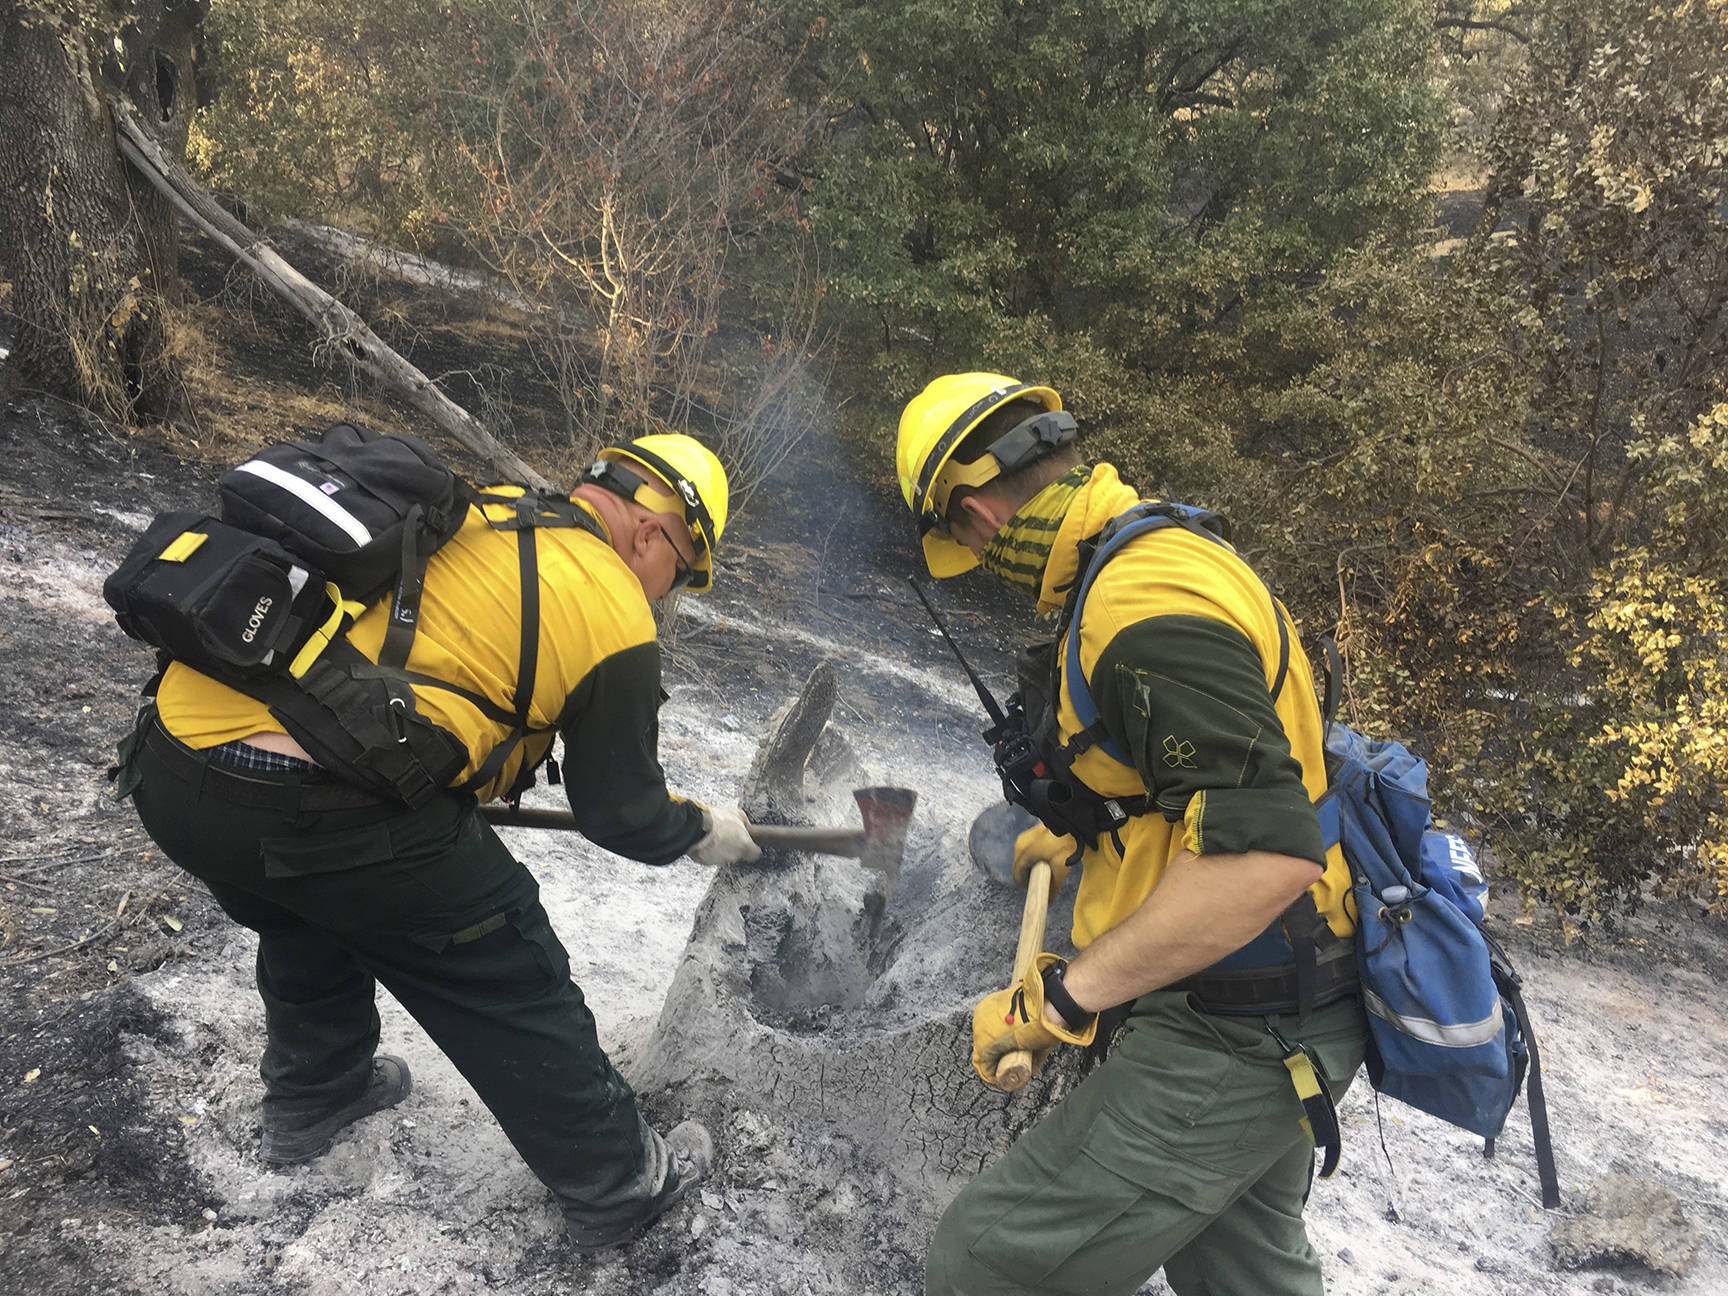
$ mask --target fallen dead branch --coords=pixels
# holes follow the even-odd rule
[[[74,952],[120,929],[122,925],[118,919],[110,919],[78,941],[57,948],[7,960],[7,966],[15,966],[37,962],[50,958]]]
[[[469,413],[447,397],[437,384],[377,337],[360,317],[293,268],[261,238],[229,214],[140,128],[125,105],[117,102],[113,108],[117,142],[124,158],[184,216],[255,273],[256,277],[310,322],[319,334],[319,348],[341,357],[348,365],[398,391],[419,411],[506,479],[544,489],[551,484],[516,454],[496,440]]]

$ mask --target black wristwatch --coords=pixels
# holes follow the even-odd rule
[[[1056,1011],[1070,1031],[1080,1031],[1090,1024],[1097,1015],[1081,1008],[1066,989],[1064,982],[1065,962],[1054,962],[1045,968],[1042,974],[1045,1002]]]

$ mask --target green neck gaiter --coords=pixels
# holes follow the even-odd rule
[[[1083,464],[1046,487],[1024,505],[1009,519],[979,556],[980,566],[996,576],[1037,599],[1044,570],[1063,520],[1076,495],[1090,479],[1093,468]]]

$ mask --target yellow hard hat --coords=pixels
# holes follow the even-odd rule
[[[727,521],[729,494],[727,476],[718,458],[706,447],[687,434],[667,433],[644,435],[621,445],[604,448],[583,477],[654,511],[664,511],[655,496],[670,492],[680,503],[679,513],[688,528],[696,555],[695,574],[688,587],[693,592],[705,592],[712,587],[712,555]],[[640,495],[644,485],[653,493],[644,498]]]
[[[1060,396],[1053,388],[1026,384],[1004,375],[982,371],[941,376],[930,383],[903,410],[898,429],[897,470],[902,493],[917,522],[927,567],[937,579],[958,575],[978,564],[972,552],[946,533],[946,509],[953,490],[960,486],[979,487],[1005,472],[1021,469],[1073,439],[1075,427],[1072,417],[1047,418],[1063,409]],[[949,462],[960,443],[999,406],[1019,398],[1039,401],[1046,413],[1027,421],[1000,437],[987,453],[968,465]]]

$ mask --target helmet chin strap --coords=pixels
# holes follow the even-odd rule
[[[603,460],[594,462],[584,473],[583,482],[600,486],[621,499],[636,504],[660,516],[682,516],[677,512],[659,509],[648,500],[641,498],[641,493],[645,488],[651,496],[666,498],[669,493],[657,483],[613,461]]]
[[[649,484],[644,477],[611,460],[596,460],[584,472],[582,481],[600,486],[623,499],[632,502],[637,502],[637,491]]]
[[[691,480],[674,465],[645,447],[638,441],[630,444],[627,452],[641,461],[663,478],[674,498],[680,499],[684,510],[684,520],[698,549],[705,550],[711,546],[715,533],[715,527],[705,502]]]
[[[937,472],[927,496],[930,516],[939,517],[946,509],[954,490],[960,487],[981,487],[996,478],[1023,470],[1074,441],[1077,435],[1077,425],[1072,415],[1062,410],[1042,410],[1000,435],[978,459],[965,463],[950,461]]]

